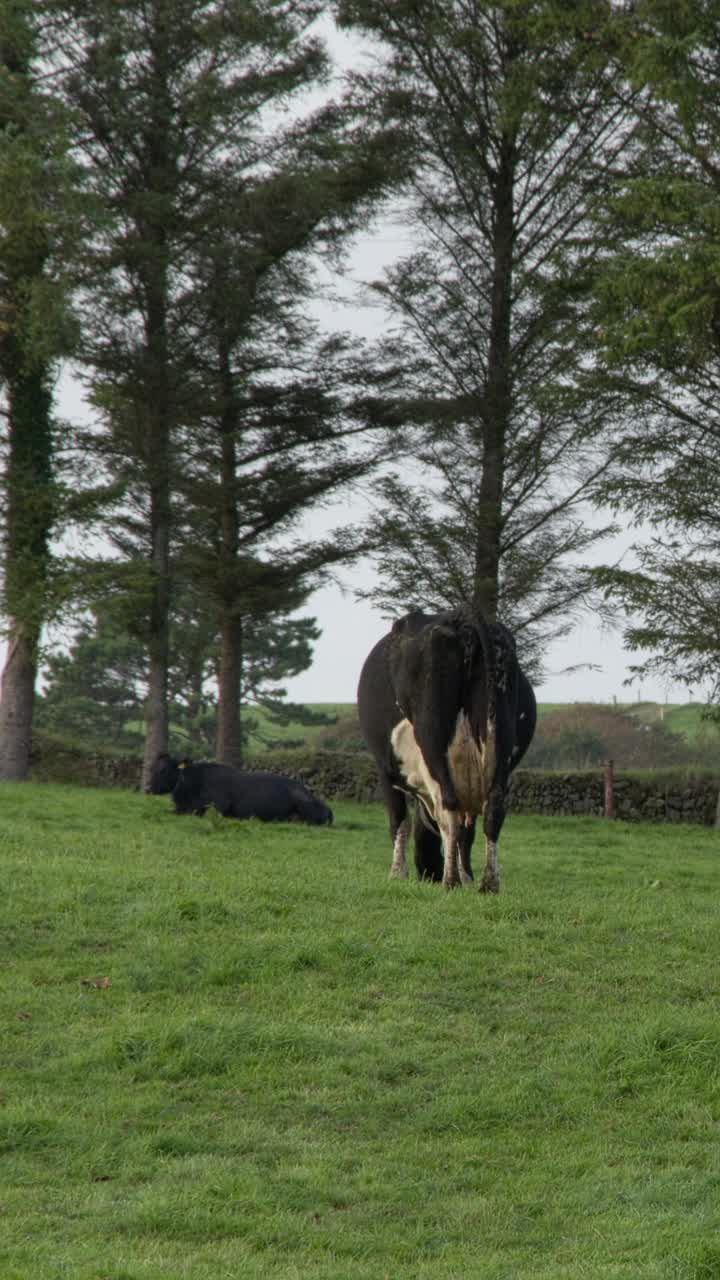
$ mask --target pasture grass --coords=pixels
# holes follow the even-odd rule
[[[720,1275],[720,1026],[719,835],[709,829],[510,816],[501,841],[503,884],[499,898],[387,878],[390,849],[381,808],[337,803],[333,829],[174,817],[166,798],[67,787],[5,784],[1,791],[0,853],[5,891],[1,912],[0,1269],[1,1280],[399,1280],[709,1280]]]

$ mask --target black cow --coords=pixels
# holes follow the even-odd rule
[[[512,634],[500,623],[488,623],[477,610],[467,607],[431,616],[415,610],[396,621],[390,632],[373,647],[361,671],[358,690],[358,713],[365,740],[377,763],[381,791],[389,814],[393,853],[390,876],[406,877],[405,851],[412,824],[406,798],[415,798],[415,861],[419,877],[440,880],[448,887],[473,881],[470,858],[477,816],[482,814],[486,845],[486,861],[480,888],[482,892],[498,892],[497,842],[504,819],[509,776],[531,742],[537,720],[534,692],[518,663]]]
[[[263,821],[297,821],[318,825],[331,824],[333,819],[332,811],[299,781],[288,776],[266,771],[243,771],[218,763],[195,763],[161,754],[157,757],[147,791],[153,794],[171,794],[176,813],[203,815],[211,804],[222,816],[240,819],[257,818]]]

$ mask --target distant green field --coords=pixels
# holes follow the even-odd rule
[[[685,736],[690,743],[700,736],[715,741],[720,740],[720,728],[702,719],[703,705],[698,703],[678,704],[666,704],[655,702],[617,704],[621,708],[646,723],[662,723],[673,732]],[[296,721],[285,725],[273,725],[262,710],[253,707],[245,714],[258,720],[263,737],[282,742],[303,740],[310,746],[314,746],[324,729],[319,726],[304,726]],[[313,703],[307,704],[312,711],[340,718],[353,715],[355,711],[355,703]],[[551,712],[567,709],[573,703],[540,703],[537,709],[541,718]]]
[[[664,722],[671,731],[685,736],[689,741],[693,741],[699,737],[705,737],[717,742],[720,737],[720,728],[716,723],[701,719],[703,707],[699,704],[692,704],[668,706],[665,713]]]
[[[324,730],[325,726],[304,725],[296,720],[284,725],[274,723],[263,709],[256,707],[244,709],[243,715],[249,720],[255,720],[258,724],[258,731],[262,738],[284,743],[303,739],[308,745],[313,745]],[[355,703],[307,703],[308,708],[315,713],[320,713],[334,719],[353,715],[355,711]]]

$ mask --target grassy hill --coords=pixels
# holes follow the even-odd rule
[[[713,742],[720,741],[720,726],[702,719],[703,705],[698,703],[678,704],[642,703],[631,705],[628,709],[639,718],[647,722],[660,721],[673,732],[680,734],[692,743],[701,737]]]
[[[281,743],[303,740],[309,746],[315,746],[319,737],[323,734],[325,726],[304,725],[296,720],[286,725],[279,725],[273,722],[261,708],[253,706],[245,711],[247,718],[258,722],[259,733],[263,739]],[[307,703],[309,710],[316,713],[321,713],[335,720],[355,715],[356,709],[354,703]]]
[[[662,723],[673,732],[683,735],[690,743],[702,738],[714,743],[720,742],[720,727],[702,720],[703,705],[698,703],[676,704],[666,704],[655,702],[623,703],[621,708],[645,723]],[[326,731],[320,726],[304,726],[296,721],[284,726],[277,726],[271,723],[261,710],[253,708],[247,714],[259,721],[263,737],[282,742],[304,740],[310,747],[315,746]],[[355,703],[313,703],[308,705],[313,712],[321,712],[340,719],[355,715]],[[573,704],[549,703],[540,703],[538,709],[540,717],[552,711],[562,710]]]

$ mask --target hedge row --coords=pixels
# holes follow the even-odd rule
[[[718,793],[718,776],[708,773],[666,770],[660,773],[618,772],[615,781],[615,817],[626,820],[686,822],[714,825]],[[377,772],[369,755],[315,750],[286,749],[263,753],[244,762],[247,769],[270,769],[295,775],[326,800],[341,799],[368,802],[378,799]],[[520,770],[512,778],[509,807],[512,811],[550,815],[602,815],[604,811],[604,780],[602,770],[567,773]],[[33,744],[31,774],[32,780],[78,783],[88,785],[140,788],[141,762],[135,757],[115,757],[98,752],[91,753],[39,734]]]

